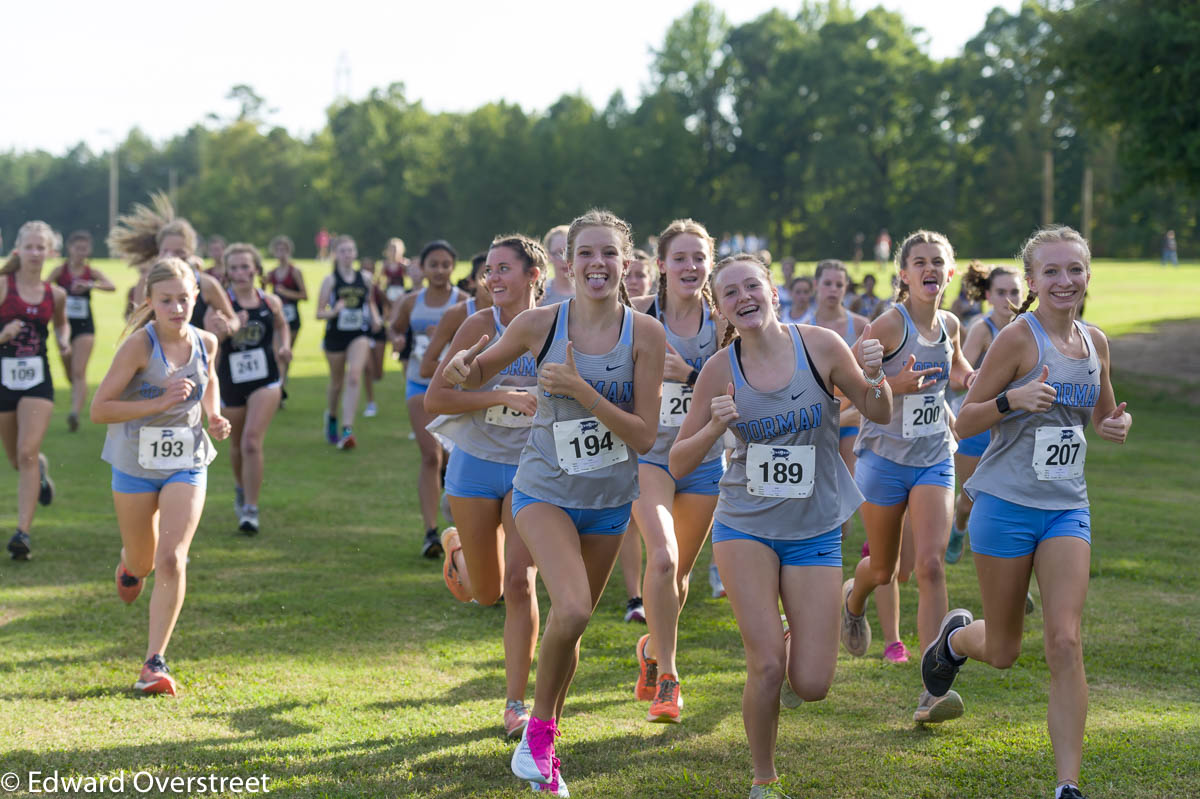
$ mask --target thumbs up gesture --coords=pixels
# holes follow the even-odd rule
[[[1049,366],[1043,365],[1042,374],[1029,383],[1008,392],[1008,399],[1011,407],[1036,413],[1042,413],[1049,410],[1056,397],[1056,389],[1046,382],[1049,376]]]
[[[1126,412],[1127,403],[1121,401],[1112,413],[1105,417],[1096,428],[1099,435],[1106,440],[1120,444],[1125,442],[1132,420],[1132,415]]]
[[[570,397],[579,400],[581,395],[590,387],[579,375],[574,358],[572,342],[568,341],[563,363],[544,362],[541,368],[539,376],[539,385],[543,391],[555,395]]]
[[[465,384],[469,378],[475,359],[487,344],[489,338],[485,333],[473,346],[466,350],[460,350],[449,360],[443,370],[443,376],[451,386],[458,386]]]
[[[664,378],[676,382],[686,382],[692,370],[692,366],[685,361],[671,345],[667,343],[666,348],[667,350],[664,363]]]
[[[711,424],[715,425],[723,432],[731,422],[739,418],[734,397],[734,384],[729,382],[725,393],[713,397],[710,404]]]
[[[872,326],[869,322],[861,333],[859,340],[855,346],[854,353],[858,362],[864,373],[872,377],[877,375],[882,366],[883,352],[883,347],[879,340],[872,336]],[[915,355],[912,360],[915,364]]]

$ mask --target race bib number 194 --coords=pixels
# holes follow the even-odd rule
[[[595,417],[553,423],[557,459],[562,469],[572,475],[596,470],[628,460],[628,451],[626,445],[621,439],[614,437],[610,430]]]

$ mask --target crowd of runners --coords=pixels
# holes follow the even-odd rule
[[[1032,573],[1038,577],[1050,680],[1048,725],[1059,782],[1054,797],[1077,798],[1087,700],[1079,630],[1090,564],[1090,516],[1084,472],[1089,419],[1097,436],[1121,444],[1132,418],[1112,392],[1107,338],[1080,318],[1091,273],[1088,243],[1070,227],[1038,229],[1020,250],[1024,269],[970,263],[954,313],[941,307],[959,264],[945,235],[920,229],[897,248],[891,293],[876,297],[873,275],[857,291],[843,262],[822,260],[810,277],[784,262],[784,284],[776,285],[767,253],[735,253],[717,261],[714,239],[692,219],[673,220],[654,239],[653,251],[636,250],[629,225],[608,211],[592,210],[541,238],[502,234],[474,258],[469,278],[452,282],[459,254],[446,240],[431,241],[410,262],[400,239],[389,240],[378,268],[347,235],[329,241],[332,268],[314,294],[329,377],[322,435],[342,451],[356,447],[355,415],[373,416],[388,347],[405,363],[405,400],[421,464],[415,484],[423,522],[422,555],[441,560],[446,587],[460,602],[504,603],[505,701],[498,719],[514,745],[511,770],[535,790],[569,796],[555,742],[586,629],[618,560],[628,595],[626,621],[645,622],[626,676],[650,723],[682,723],[688,658],[677,637],[698,556],[711,532],[713,596],[727,596],[744,642],[747,675],[741,709],[751,757],[751,799],[781,797],[774,754],[779,714],[825,698],[833,683],[839,646],[861,658],[872,641],[866,606],[874,595],[888,662],[909,661],[899,634],[899,584],[916,575],[921,682],[912,685],[916,723],[945,723],[965,713],[955,677],[969,658],[1007,669],[1020,652]],[[117,221],[108,248],[139,270],[118,351],[91,399],[90,420],[109,427],[100,458],[108,463],[121,544],[114,581],[121,600],[134,602],[153,571],[147,652],[135,689],[174,695],[178,688],[163,659],[184,600],[188,549],[204,508],[208,467],[225,438],[236,488],[235,513],[241,532],[258,534],[268,427],[285,400],[288,367],[310,294],[286,236],[270,242],[271,271],[254,245],[217,241],[202,260],[195,230],[160,197]],[[6,547],[14,560],[30,559],[35,506],[55,500],[55,486],[41,445],[52,418],[54,392],[47,357],[53,339],[72,382],[67,430],[77,431],[87,398],[86,371],[96,332],[90,294],[115,288],[89,261],[91,236],[70,234],[64,261],[46,273],[62,244],[49,224],[22,225],[0,281],[0,434],[18,478],[17,530]],[[944,565],[960,559],[968,533],[986,621],[949,605]],[[861,561],[843,566],[842,540],[855,513],[867,531]],[[539,631],[538,575],[551,599],[545,627]]]

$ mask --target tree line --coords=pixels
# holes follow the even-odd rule
[[[1198,0],[1100,0],[1055,9],[1028,2],[1015,14],[996,8],[959,56],[934,61],[902,16],[877,8],[856,16],[843,0],[807,3],[793,16],[777,9],[735,27],[709,2],[700,2],[671,24],[653,58],[650,88],[635,106],[618,92],[601,109],[572,94],[537,112],[499,101],[465,113],[433,113],[396,83],[330,106],[324,128],[305,140],[266,122],[265,101],[246,85],[230,92],[242,107],[235,118],[203,122],[161,144],[132,129],[116,150],[121,211],[157,190],[171,190],[179,210],[203,233],[262,243],[279,232],[292,236],[300,255],[311,255],[319,228],[352,234],[363,252],[377,251],[393,235],[416,247],[429,238],[447,238],[466,253],[482,247],[499,231],[540,233],[594,205],[610,207],[629,220],[641,240],[679,215],[702,219],[714,234],[738,230],[765,235],[777,257],[850,257],[858,232],[870,243],[881,227],[898,236],[921,226],[944,230],[962,255],[1006,256],[1044,219],[1080,227],[1089,216],[1094,253],[1114,258],[1154,255],[1165,230],[1174,229],[1185,256],[1199,242],[1200,132],[1194,82],[1200,51]],[[61,230],[89,229],[102,241],[108,227],[110,156],[79,145],[60,157],[42,151],[0,153],[0,224],[8,238],[25,219],[42,218]]]

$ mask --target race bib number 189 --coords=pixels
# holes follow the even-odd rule
[[[582,419],[554,423],[553,428],[557,458],[562,470],[573,475],[596,470],[628,460],[628,451],[626,445],[621,439],[614,437],[610,430],[594,416]]]
[[[1062,480],[1083,477],[1087,445],[1082,426],[1058,427],[1043,426],[1036,429],[1034,453],[1032,465],[1039,480]]]
[[[747,448],[746,461],[747,492],[756,496],[784,498],[808,498],[813,492],[815,476],[815,445],[791,446],[776,446],[750,443]]]
[[[138,463],[144,469],[167,471],[189,470],[194,468],[194,436],[190,427],[141,427],[139,434]]]

